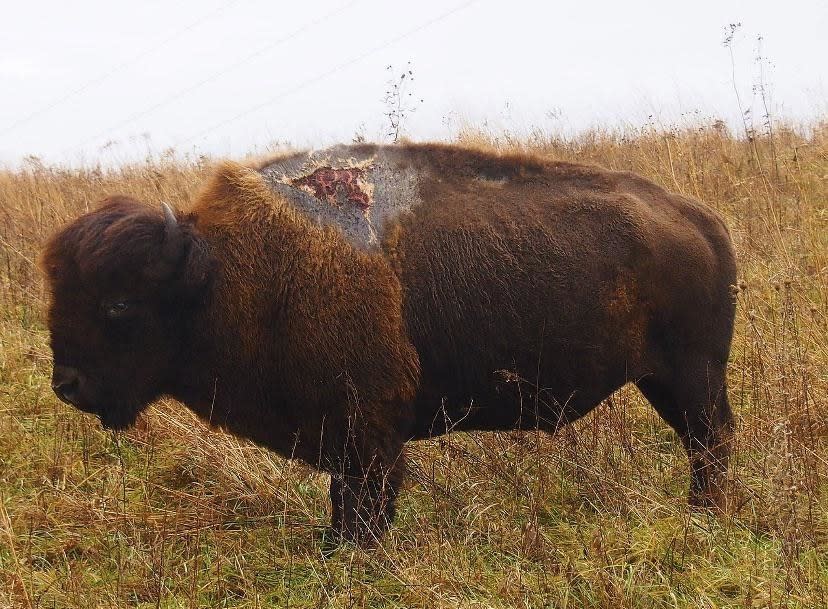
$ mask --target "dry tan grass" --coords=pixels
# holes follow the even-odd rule
[[[728,378],[738,422],[730,488],[731,513],[715,519],[686,508],[687,464],[677,439],[633,389],[623,390],[587,418],[554,438],[535,434],[459,434],[411,446],[411,474],[396,526],[379,550],[369,554],[347,548],[326,561],[321,557],[318,531],[327,521],[326,479],[312,471],[233,438],[208,430],[178,404],[163,402],[150,409],[136,428],[117,437],[101,431],[95,421],[61,405],[49,392],[50,355],[42,317],[43,290],[34,262],[43,239],[57,226],[114,191],[181,204],[199,184],[207,168],[203,163],[152,163],[109,170],[49,168],[34,164],[0,177],[0,607],[240,606],[619,607],[823,607],[828,603],[828,126],[813,125],[807,134],[779,125],[772,139],[740,140],[717,127],[619,133],[591,132],[568,142],[538,134],[526,140],[472,131],[462,134],[462,142],[494,149],[528,149],[547,156],[633,170],[670,188],[705,200],[725,214],[738,247],[740,267],[737,327]]]

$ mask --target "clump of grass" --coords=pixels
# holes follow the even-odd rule
[[[153,163],[115,168],[66,169],[33,163],[0,177],[0,607],[204,606],[665,607],[815,607],[828,605],[828,184],[828,124],[799,129],[777,123],[770,135],[737,139],[720,122],[686,128],[588,132],[569,140],[539,133],[524,139],[479,131],[464,131],[460,143],[503,151],[519,149],[550,157],[634,171],[720,209],[731,228],[739,256],[738,316],[728,380],[738,421],[729,492],[730,512],[718,518],[688,511],[685,499],[688,471],[681,443],[633,388],[623,389],[588,417],[554,437],[532,433],[458,434],[410,446],[410,480],[400,502],[398,523],[375,553],[347,549],[323,560],[319,532],[328,520],[326,477],[242,441],[210,430],[178,404],[164,401],[151,408],[131,431],[116,436],[102,431],[94,420],[60,404],[49,390],[50,356],[43,320],[43,285],[34,265],[42,242],[56,227],[115,191],[181,206],[201,182],[208,167],[203,162]]]

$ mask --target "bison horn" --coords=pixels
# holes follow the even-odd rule
[[[170,265],[170,272],[179,261],[181,256],[184,243],[181,234],[181,228],[172,207],[167,202],[162,202],[161,205],[165,223],[164,241],[162,247],[161,257],[165,266]]]
[[[165,220],[167,231],[174,230],[178,230],[178,222],[174,212],[172,208],[169,204],[165,202],[161,202],[161,205]]]

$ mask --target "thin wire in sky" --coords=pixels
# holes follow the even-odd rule
[[[351,1],[295,29],[285,36],[267,44],[246,55],[209,76],[166,97],[155,104],[136,113],[101,131],[79,144],[78,148],[82,148],[88,144],[101,138],[136,120],[148,115],[205,85],[231,72],[237,68],[304,33],[310,29],[340,14],[355,4],[360,0],[351,0]]]
[[[115,65],[92,79],[52,100],[51,102],[16,121],[10,125],[0,130],[0,135],[4,135],[40,116],[91,88],[100,84],[119,72],[124,68],[130,66],[151,53],[168,44],[241,0],[227,0],[217,8],[186,26],[174,32],[159,42],[143,50],[125,61]]]
[[[468,0],[435,17],[430,19],[411,29],[338,64],[332,68],[283,91],[277,95],[253,106],[229,118],[219,122],[189,137],[177,140],[174,144],[174,148],[201,138],[222,127],[247,116],[254,112],[278,102],[293,94],[298,92],[332,75],[377,53],[438,23],[478,2],[480,0]]]

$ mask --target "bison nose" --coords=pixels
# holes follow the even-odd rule
[[[60,365],[55,365],[53,371],[51,387],[59,399],[69,404],[75,405],[78,400],[79,395],[80,377],[78,370],[72,367]]]

